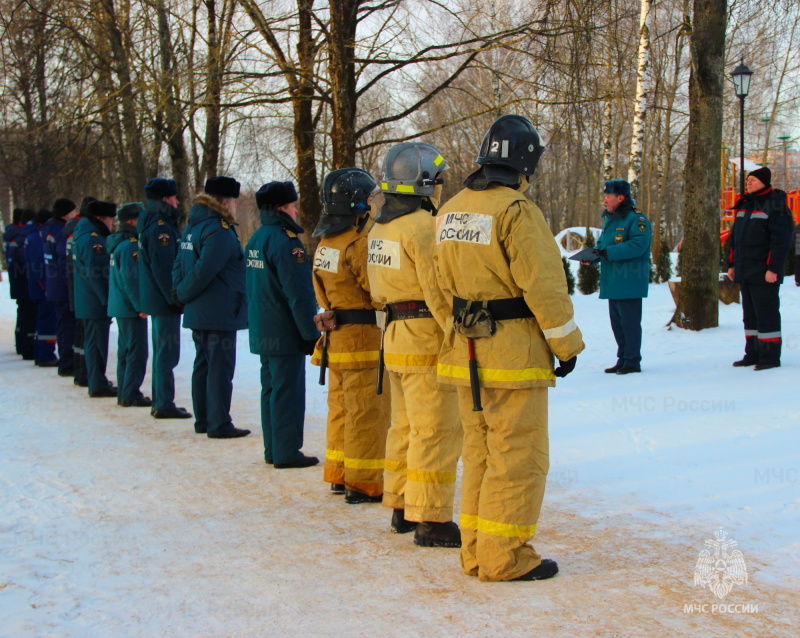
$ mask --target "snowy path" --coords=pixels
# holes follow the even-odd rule
[[[410,537],[388,533],[388,510],[376,505],[348,506],[327,493],[319,468],[279,471],[262,464],[258,419],[258,363],[246,350],[246,333],[241,333],[234,401],[234,422],[257,433],[236,441],[214,441],[193,433],[191,422],[152,420],[145,409],[121,409],[110,399],[89,399],[69,381],[22,361],[12,353],[12,310],[5,281],[0,287],[0,591],[0,633],[4,636],[588,636],[796,636],[800,615],[797,593],[800,570],[798,445],[800,441],[800,412],[797,407],[800,355],[800,289],[783,286],[786,349],[783,369],[761,373],[730,368],[741,349],[740,307],[722,308],[721,328],[697,334],[662,330],[672,310],[665,286],[654,287],[645,307],[645,374],[613,379],[600,371],[614,359],[604,303],[593,297],[575,297],[577,318],[589,346],[575,373],[551,393],[551,476],[536,546],[561,564],[561,574],[543,583],[480,583],[460,573],[457,550],[416,548]],[[692,583],[698,552],[722,525],[746,557],[750,582],[721,600]],[[324,453],[324,397],[310,368],[305,452]],[[177,385],[179,404],[189,406],[188,381],[192,351],[187,332]],[[733,613],[711,612],[717,602]]]

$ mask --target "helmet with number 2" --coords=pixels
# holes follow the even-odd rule
[[[530,176],[534,174],[540,157],[545,149],[540,140],[538,132],[529,120],[519,115],[504,115],[496,120],[485,135],[483,139],[476,163],[485,166],[503,166],[511,168],[520,173]]]

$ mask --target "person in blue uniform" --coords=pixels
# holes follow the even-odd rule
[[[82,219],[88,216],[88,205],[97,199],[91,196],[85,196],[81,202],[78,215],[68,221],[63,230],[64,241],[63,246],[59,244],[57,251],[63,250],[66,263],[69,304],[70,310],[75,314],[74,260],[73,249],[75,229]],[[80,387],[88,387],[87,373],[84,348],[85,328],[83,319],[75,316],[75,327],[73,337],[74,384]]]
[[[40,209],[37,213],[32,226],[27,226],[25,230],[24,255],[26,266],[29,299],[36,305],[36,312],[34,357],[35,365],[42,367],[58,367],[58,362],[56,355],[56,339],[57,321],[55,305],[45,298],[45,272],[43,228],[51,218],[51,212],[46,209]]]
[[[35,306],[30,300],[28,294],[26,272],[23,249],[24,243],[24,230],[27,223],[31,222],[35,214],[31,209],[14,208],[12,215],[12,223],[6,230],[4,234],[4,245],[9,278],[9,287],[11,299],[15,299],[17,306],[17,315],[15,331],[15,347],[17,354],[28,360],[34,359]]]
[[[174,368],[178,365],[180,358],[180,336],[181,308],[172,302],[172,270],[180,244],[178,186],[176,180],[157,177],[150,179],[144,187],[146,199],[147,212],[139,216],[137,227],[139,235],[139,280],[141,311],[151,317],[151,333],[153,352],[151,368],[152,416],[159,419],[192,418],[192,413],[174,403],[175,391]]]
[[[74,274],[74,286],[76,317],[84,321],[85,334],[84,347],[89,396],[93,398],[117,397],[117,389],[106,377],[110,322],[107,311],[108,299],[109,258],[106,243],[116,216],[116,203],[96,200],[88,204],[87,216],[78,223],[75,229],[73,246]]]
[[[230,415],[236,355],[236,332],[247,327],[247,307],[245,293],[245,269],[244,256],[235,228],[236,202],[240,192],[240,183],[229,177],[220,176],[207,179],[203,194],[196,196],[173,269],[173,305],[184,305],[183,327],[191,329],[196,351],[192,377],[192,392],[196,433],[206,433],[209,438],[236,438],[248,435],[251,430],[235,428]]]
[[[148,352],[147,315],[141,312],[139,278],[139,253],[137,225],[138,217],[144,213],[143,205],[136,202],[123,205],[117,213],[120,230],[108,237],[107,246],[110,261],[108,315],[116,319],[118,332],[117,369],[118,404],[123,407],[152,407],[152,400],[144,395],[140,389],[145,376]]]
[[[56,335],[58,350],[58,374],[63,377],[74,376],[74,336],[75,322],[74,313],[70,308],[68,293],[66,254],[66,238],[63,231],[67,223],[79,214],[75,203],[66,198],[58,198],[53,205],[53,218],[40,230],[44,240],[45,283],[45,298],[55,306],[57,321]]]
[[[617,344],[617,362],[605,370],[605,373],[622,375],[641,372],[642,312],[642,299],[649,294],[651,226],[644,214],[636,209],[629,183],[621,179],[605,181],[604,196],[603,230],[594,252],[601,258],[600,287],[600,299],[609,299],[609,312],[612,330]]]
[[[261,358],[261,414],[266,462],[278,469],[310,467],[319,463],[318,457],[302,454],[305,405],[305,356],[313,354],[315,344],[319,336],[313,318],[317,311],[311,265],[299,236],[305,230],[296,223],[298,197],[293,182],[275,182],[263,185],[255,195],[262,225],[246,245],[247,265],[247,289],[249,304],[250,350]]]

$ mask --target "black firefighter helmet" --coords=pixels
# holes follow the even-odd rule
[[[370,196],[377,187],[375,180],[364,170],[356,168],[344,168],[335,170],[327,174],[324,180],[321,196],[323,207],[323,212],[319,222],[313,233],[314,237],[336,233],[345,229],[354,224],[356,218],[366,215],[370,209],[368,202]]]
[[[512,114],[502,116],[495,121],[484,136],[476,162],[481,165],[488,180],[506,183],[511,179],[516,185],[520,173],[529,176],[534,174],[540,157],[545,149],[540,140],[538,132],[529,120],[524,117]]]

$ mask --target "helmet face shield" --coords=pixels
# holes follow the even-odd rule
[[[365,170],[354,168],[344,168],[335,170],[327,174],[324,180],[321,195],[323,207],[323,213],[313,235],[315,237],[341,231],[353,224],[356,218],[366,214],[371,209],[368,202],[370,195],[378,188],[375,181]]]
[[[519,115],[506,115],[497,119],[484,136],[476,162],[484,166],[496,165],[511,168],[520,173],[530,176],[534,174],[540,158],[545,149],[540,140],[538,132],[529,120]]]
[[[434,194],[436,186],[444,182],[440,175],[449,168],[445,159],[436,148],[429,144],[417,142],[405,142],[394,146],[390,148],[384,160],[383,173],[380,186],[384,192],[393,194],[402,195],[430,196]]]

